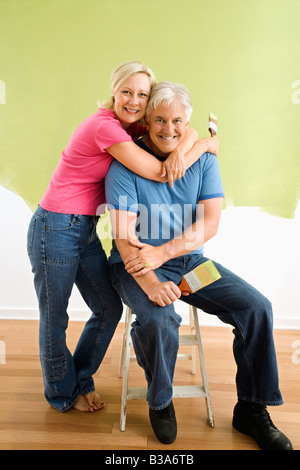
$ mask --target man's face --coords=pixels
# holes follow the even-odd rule
[[[149,132],[150,144],[151,149],[159,156],[166,156],[174,150],[184,137],[188,123],[185,112],[185,108],[183,104],[179,102],[171,106],[166,104],[162,104],[151,112],[148,118],[147,127]]]

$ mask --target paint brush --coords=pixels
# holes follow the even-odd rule
[[[188,292],[193,293],[199,290],[221,278],[221,276],[214,264],[211,260],[208,260],[195,268],[195,269],[186,274],[182,277],[182,281],[179,287],[182,292]]]
[[[209,116],[209,122],[208,129],[212,137],[217,134],[217,130],[218,120],[217,116],[216,116],[212,113],[210,113]]]

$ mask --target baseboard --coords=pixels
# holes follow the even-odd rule
[[[0,320],[39,320],[39,313],[37,309],[33,309],[25,308],[21,309],[13,308],[0,308]],[[274,329],[293,330],[300,330],[300,319],[295,316],[283,317],[284,316],[274,317]],[[216,317],[204,313],[199,315],[199,320],[200,326],[228,327],[228,325],[224,324]],[[79,309],[70,309],[69,316],[70,321],[87,321],[90,315],[89,310]],[[182,317],[182,324],[186,325],[189,324],[188,308],[185,303],[185,308],[181,311],[176,310]],[[124,320],[124,316],[123,314],[121,321],[122,323]]]

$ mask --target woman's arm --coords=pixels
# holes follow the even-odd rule
[[[190,165],[186,166],[185,156],[193,147],[198,138],[198,134],[196,130],[192,128],[187,128],[185,136],[181,143],[177,147],[168,157],[165,162],[161,162],[152,155],[131,142],[124,142],[112,145],[106,149],[110,154],[128,168],[143,177],[149,179],[161,182],[169,182],[172,187],[174,181],[184,176],[186,170]]]
[[[178,175],[178,179],[184,176],[186,169],[194,163],[193,158],[198,159],[195,156],[195,152],[192,152],[192,159],[190,155],[189,159],[191,162],[188,166],[187,164],[186,155],[190,152],[197,141],[198,137],[198,134],[196,130],[188,126],[183,140],[177,147],[162,164],[162,176],[166,176],[171,175],[168,179],[171,186],[173,186],[173,182],[171,179],[173,172]]]
[[[195,141],[196,134],[193,128],[187,128],[190,129],[182,143],[172,152],[164,163],[168,162],[170,163],[168,170],[164,170],[163,164],[155,157],[141,148],[133,142],[128,141],[115,144],[105,149],[118,161],[134,172],[147,179],[162,182],[169,182],[172,187],[174,181],[180,178],[184,175],[185,170],[198,160],[203,153],[208,152],[217,155],[219,143],[216,137],[211,137]],[[180,154],[190,148],[184,157],[184,172],[183,169],[183,164],[174,163]]]
[[[147,179],[162,182],[167,182],[168,178],[165,176],[162,177],[162,163],[152,155],[141,148],[131,141],[117,143],[105,149],[110,154],[117,160],[132,171]]]

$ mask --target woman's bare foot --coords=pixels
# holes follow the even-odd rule
[[[73,405],[73,408],[83,412],[94,412],[95,410],[89,404],[87,400],[84,395],[79,395],[79,396]]]
[[[86,399],[89,406],[93,408],[94,411],[97,411],[103,408],[105,404],[101,401],[99,394],[95,391],[94,391],[84,395]]]

